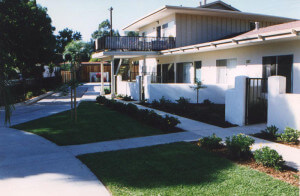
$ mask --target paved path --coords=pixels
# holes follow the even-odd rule
[[[63,146],[64,149],[70,152],[75,156],[85,154],[98,152],[102,152],[119,150],[144,147],[156,145],[165,144],[183,141],[189,142],[191,141],[195,141],[199,139],[199,135],[188,132],[178,132],[180,133],[175,133],[159,135],[142,137],[125,139],[110,141],[101,142],[86,144],[79,145]]]
[[[72,154],[62,148],[43,138],[33,134],[9,128],[0,127],[0,195],[7,196],[18,196],[22,195],[39,196],[77,196],[88,195],[88,196],[111,195],[107,190],[91,171]],[[13,112],[12,121],[13,125],[43,117],[70,109],[70,96],[62,97],[57,93],[49,97],[29,106],[20,106]],[[78,102],[88,98],[92,99],[92,93],[95,101],[96,93],[96,89],[94,85],[83,85],[78,88],[77,93]],[[0,119],[2,124],[3,119]]]

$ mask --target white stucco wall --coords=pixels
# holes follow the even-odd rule
[[[118,76],[117,79],[117,94],[125,95],[130,96],[135,100],[139,100],[139,86],[138,81],[131,82],[123,81],[121,76]]]
[[[217,73],[216,60],[221,59],[230,59],[237,58],[237,67],[235,71],[235,76],[244,75],[253,78],[258,77],[262,77],[262,61],[263,57],[267,56],[288,55],[294,55],[293,64],[293,93],[300,93],[300,39],[297,40],[274,43],[264,43],[259,45],[243,47],[213,51],[198,53],[190,54],[174,55],[158,57],[159,63],[160,64],[179,62],[187,62],[202,61],[202,79],[204,84],[215,84],[217,81]],[[147,64],[147,66],[155,66],[157,65]],[[246,63],[248,59],[251,63]],[[232,83],[232,88],[234,85]]]
[[[225,100],[225,120],[233,124],[240,125],[238,126],[243,126],[245,123],[245,114],[246,94],[246,80],[247,76],[237,76],[235,79],[235,88],[234,88],[227,90]]]
[[[197,102],[196,92],[192,87],[191,89],[192,84],[148,84],[148,85],[144,87],[148,90],[145,90],[145,99],[148,99],[149,103],[156,99],[157,100],[159,100],[163,96],[167,99],[171,100],[173,103],[181,97],[185,98],[190,99],[190,102],[195,103]],[[206,99],[208,99],[214,103],[221,104],[225,104],[225,93],[228,88],[228,85],[206,85],[206,88],[202,89],[199,90],[199,103],[201,103]]]
[[[287,126],[295,129],[300,130],[300,94],[286,94],[286,81],[285,77],[279,76],[273,76],[268,78],[268,84],[268,126],[274,125],[278,127],[282,132]]]

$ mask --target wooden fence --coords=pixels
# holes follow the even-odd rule
[[[71,79],[71,72],[69,71],[61,71],[62,82],[65,83],[69,82]]]

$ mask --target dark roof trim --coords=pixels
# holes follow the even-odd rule
[[[219,0],[220,1],[217,1],[210,3],[200,6],[202,8],[209,8],[211,6],[216,4],[220,4],[232,10],[233,11],[239,11],[239,12],[241,11],[224,2]]]

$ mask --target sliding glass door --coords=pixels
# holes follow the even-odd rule
[[[176,83],[192,83],[192,71],[193,63],[189,62],[184,62],[186,63],[177,63],[176,66],[177,64],[176,71]]]

